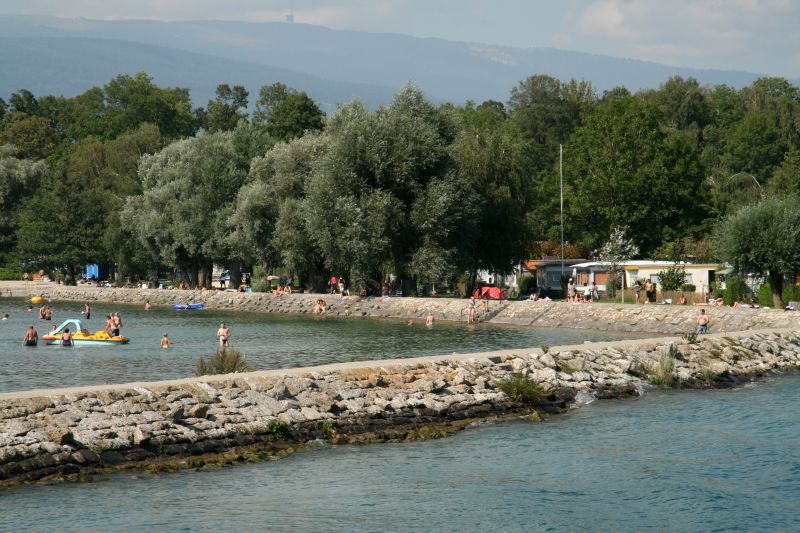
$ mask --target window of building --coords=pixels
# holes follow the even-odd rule
[[[595,272],[594,276],[595,282],[599,285],[603,285],[607,284],[608,280],[608,273],[606,272]]]

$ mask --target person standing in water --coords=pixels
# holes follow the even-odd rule
[[[152,306],[149,301],[150,300],[146,300],[145,307],[144,306],[145,311],[151,311],[152,307]]]
[[[38,342],[38,333],[32,324],[28,328],[24,338],[23,339],[23,346],[32,347],[37,346]]]
[[[429,311],[427,316],[426,319],[426,325],[429,329],[433,326],[434,322],[434,318],[433,313]]]
[[[61,335],[61,347],[71,347],[74,345],[72,336],[68,328],[65,328]]]
[[[85,303],[84,308],[83,314],[84,314],[86,319],[89,320],[91,315],[91,309],[89,304],[87,303]]]
[[[161,342],[161,347],[162,349],[166,349],[170,347],[170,339],[168,338],[168,334],[165,332],[162,337]]]
[[[231,335],[230,330],[223,321],[220,326],[216,334],[219,339],[219,348],[222,350],[227,349],[230,336]]]
[[[120,336],[120,329],[122,325],[121,316],[120,318],[119,312],[115,312],[112,316],[113,327],[112,332],[112,336]]]

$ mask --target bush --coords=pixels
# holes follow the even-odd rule
[[[689,293],[694,293],[696,290],[696,285],[688,283],[684,283],[681,287],[680,291],[684,292]]]
[[[736,276],[729,276],[726,282],[726,287],[723,293],[723,297],[725,305],[732,305],[736,301],[743,301],[747,291],[747,288],[744,280]]]
[[[685,269],[683,267],[673,266],[659,272],[658,274],[659,284],[662,291],[677,291],[684,283],[686,275]]]
[[[199,360],[196,366],[196,376],[226,374],[238,372],[245,372],[250,370],[245,356],[238,351],[231,349],[224,349],[209,357],[207,362],[202,356]]]
[[[769,283],[763,283],[759,289],[759,304],[763,307],[773,307],[774,304],[773,301],[772,291]]]
[[[662,354],[658,364],[654,371],[649,374],[648,378],[648,382],[661,388],[676,388],[680,386],[680,382],[674,374],[676,348],[671,344],[667,351]]]
[[[783,290],[782,297],[784,304],[788,305],[792,301],[800,301],[800,286],[792,284],[785,285]]]
[[[5,281],[10,280],[22,280],[22,272],[18,269],[11,267],[0,267],[0,279]]]
[[[518,373],[513,373],[511,377],[498,383],[498,388],[508,396],[512,402],[532,406],[540,404],[544,395],[544,391],[540,385],[534,381]]]
[[[518,282],[520,294],[531,294],[535,290],[537,285],[535,276],[526,276],[520,278]]]

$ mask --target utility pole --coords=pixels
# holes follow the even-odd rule
[[[564,228],[563,205],[563,145],[559,144],[559,161],[560,183],[560,214],[561,236],[561,276],[564,277]]]

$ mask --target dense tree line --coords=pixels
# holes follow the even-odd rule
[[[622,227],[644,257],[708,261],[731,251],[711,240],[721,220],[767,197],[780,197],[800,191],[800,91],[781,78],[763,78],[738,91],[726,86],[702,87],[694,79],[670,78],[660,88],[632,94],[622,87],[598,95],[588,82],[563,82],[548,76],[532,76],[512,89],[508,102],[434,104],[412,85],[399,90],[391,104],[372,111],[356,101],[344,104],[327,117],[307,95],[278,83],[262,87],[252,107],[245,88],[221,84],[205,107],[193,107],[187,89],[158,87],[146,74],[119,77],[73,98],[34,95],[23,89],[0,101],[0,265],[10,272],[41,266],[73,275],[86,262],[111,263],[124,277],[176,271],[186,274],[193,284],[209,285],[212,265],[226,266],[235,281],[246,266],[281,269],[318,288],[330,274],[343,276],[356,288],[378,286],[392,273],[407,291],[422,283],[438,283],[483,269],[506,273],[520,260],[553,248],[548,242],[559,240],[559,144],[564,146],[565,235],[571,249],[590,256],[604,244],[613,229]]]

